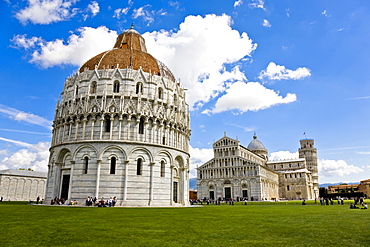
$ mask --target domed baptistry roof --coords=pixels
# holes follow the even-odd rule
[[[132,27],[118,36],[113,49],[106,51],[95,56],[82,65],[76,74],[66,79],[61,97],[57,104],[53,126],[53,137],[50,152],[48,180],[46,196],[47,200],[58,198],[68,202],[76,200],[78,204],[84,204],[87,197],[97,198],[97,202],[116,197],[117,206],[188,205],[188,188],[190,120],[184,89],[166,66],[147,52],[144,38]]]

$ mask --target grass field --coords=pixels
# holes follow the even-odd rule
[[[348,210],[348,204],[324,206],[309,204],[304,206],[290,202],[273,205],[258,203],[228,205],[179,208],[92,208],[69,206],[54,206],[28,205],[18,202],[1,202],[0,207],[0,246],[172,246],[353,246],[370,246],[370,210]]]

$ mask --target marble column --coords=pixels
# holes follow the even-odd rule
[[[96,183],[96,187],[95,196],[98,200],[99,196],[99,192],[100,178],[100,174],[101,164],[102,160],[97,160],[97,170]]]
[[[127,199],[127,182],[128,172],[128,168],[129,160],[125,160],[124,163],[124,176],[123,174],[124,182],[124,188],[123,197],[123,201],[126,201]]]
[[[151,162],[150,165],[150,184],[149,199],[149,205],[151,205],[153,200],[153,193],[154,189],[153,191],[154,175],[154,168],[155,162]]]

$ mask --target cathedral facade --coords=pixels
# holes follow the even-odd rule
[[[198,198],[236,200],[267,200],[288,199],[292,200],[299,199],[314,199],[319,197],[318,184],[317,155],[317,151],[314,147],[314,140],[306,139],[300,141],[299,158],[286,160],[268,161],[268,151],[255,135],[247,147],[242,146],[238,140],[227,137],[225,133],[225,136],[213,144],[214,158],[197,168],[197,178]]]
[[[83,203],[86,197],[106,198],[117,197],[117,205],[135,206],[160,205],[188,205],[188,186],[190,123],[189,112],[185,97],[185,91],[170,70],[147,52],[144,38],[132,27],[118,36],[113,49],[97,55],[89,60],[72,76],[66,79],[61,97],[57,103],[53,125],[53,135],[49,158],[46,201],[56,197]]]

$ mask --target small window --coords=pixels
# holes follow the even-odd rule
[[[283,168],[283,165],[281,165],[281,168]]]
[[[142,83],[140,82],[139,81],[136,85],[136,94],[142,93],[143,92]]]
[[[142,160],[140,157],[137,161],[137,170],[136,174],[138,175],[142,175]]]
[[[107,117],[109,116],[105,117],[105,130],[106,132],[110,132],[111,128],[111,121],[109,117]]]
[[[120,84],[119,81],[115,81],[113,87],[113,92],[115,93],[119,93]]]
[[[79,87],[77,85],[75,91],[76,97],[78,95],[79,91]]]
[[[164,89],[160,88],[158,90],[158,97],[159,99],[163,99],[163,90]]]
[[[143,118],[141,118],[139,123],[139,127],[138,134],[144,134],[144,122]]]
[[[88,172],[88,165],[89,161],[88,157],[85,157],[84,160],[85,161],[84,166],[84,174],[87,174]]]
[[[289,191],[290,190],[290,186],[288,184],[287,186],[287,191]]]
[[[91,83],[90,92],[91,94],[95,94],[97,90],[97,85],[96,81],[94,81]]]
[[[114,157],[111,158],[110,167],[110,174],[115,174],[116,168],[116,158]]]
[[[128,44],[125,42],[124,41],[121,45],[121,48],[126,49],[128,48]]]
[[[178,95],[174,94],[174,103],[176,106],[177,102],[177,96]]]
[[[165,145],[166,139],[163,135],[162,142],[162,144]]]
[[[165,177],[165,162],[163,161],[161,161],[161,174],[160,172],[161,177]]]

